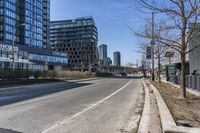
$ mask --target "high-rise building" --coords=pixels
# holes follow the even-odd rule
[[[121,56],[120,52],[116,51],[118,52],[114,52],[113,57],[114,66],[121,66]]]
[[[112,65],[112,61],[110,57],[106,57],[108,58],[104,58],[103,63],[103,65],[110,66],[108,65]]]
[[[52,71],[56,67],[57,71],[58,65],[61,69],[63,63],[65,66],[67,63],[67,55],[63,53],[54,52],[49,49],[49,39],[50,17],[50,0],[0,0],[0,67],[7,68],[19,66],[24,67],[25,63],[26,65],[30,64],[37,69],[43,70],[46,63]]]
[[[43,0],[43,46],[49,48],[50,48],[50,0]]]
[[[97,58],[97,50],[98,34],[94,19],[91,17],[82,17],[77,19],[58,21],[52,21],[50,25],[50,44],[53,50],[67,53],[69,58],[69,64],[71,68],[72,69],[76,69],[89,68],[90,65],[94,64],[98,61]]]
[[[49,35],[48,30],[49,32],[50,14],[50,0],[0,0],[0,22],[1,20],[0,27],[0,40],[2,41],[11,42],[14,40],[18,44],[31,45],[44,48],[48,47],[49,43]]]
[[[107,45],[105,44],[103,44],[99,46],[99,59],[101,60],[105,60],[103,59],[107,58]]]

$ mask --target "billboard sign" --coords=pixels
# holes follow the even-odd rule
[[[12,45],[8,45],[0,43],[0,50],[3,51],[12,52],[13,50],[13,46]],[[20,49],[18,47],[14,47],[14,51],[18,51]]]

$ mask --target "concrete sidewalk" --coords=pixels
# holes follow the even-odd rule
[[[192,94],[200,97],[200,91],[195,90],[191,88],[189,88],[187,87],[186,89],[188,92]],[[164,80],[162,80],[162,82],[167,83],[175,87],[180,88],[180,85],[175,84],[171,82]]]

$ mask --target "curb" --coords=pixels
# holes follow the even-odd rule
[[[142,78],[142,83],[144,87],[145,95],[145,100],[142,114],[141,119],[138,130],[138,133],[149,133],[150,125],[150,98],[148,89],[143,79]]]
[[[152,88],[153,91],[156,99],[159,112],[160,116],[161,122],[163,133],[200,133],[200,128],[193,128],[177,126],[167,106],[161,95],[157,89],[148,81],[146,82],[149,83],[151,88]]]

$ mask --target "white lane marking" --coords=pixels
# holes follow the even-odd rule
[[[74,119],[84,113],[92,109],[96,106],[102,103],[118,93],[119,92],[126,88],[133,80],[132,78],[127,84],[122,87],[121,88],[110,95],[94,104],[93,104],[87,108],[86,108],[80,112],[78,113],[77,113],[71,117],[67,119],[62,120],[61,122],[57,123],[54,125],[42,131],[41,133],[47,133],[56,128],[57,127],[58,127],[68,122],[69,121],[73,120]]]

